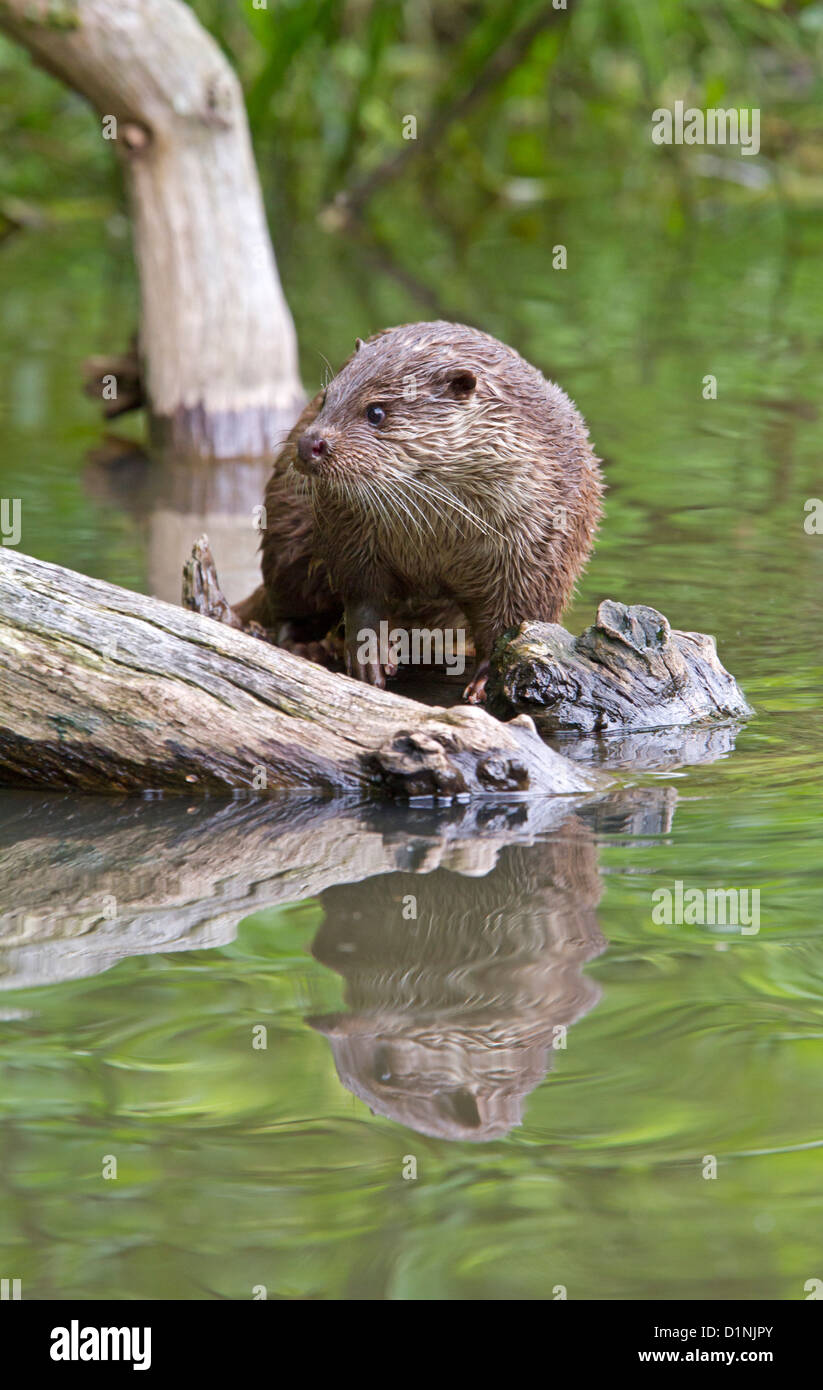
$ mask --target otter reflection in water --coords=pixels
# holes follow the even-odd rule
[[[326,918],[312,946],[314,957],[343,976],[348,1012],[309,1020],[330,1039],[340,1081],[374,1111],[427,1135],[454,1140],[488,1141],[502,1136],[520,1122],[524,1098],[547,1074],[561,1029],[588,1013],[601,991],[581,968],[606,947],[594,913],[601,891],[595,836],[579,817],[573,814],[547,839],[530,846],[504,846],[489,874],[473,878],[440,868],[431,874],[393,873],[359,884],[332,887],[321,895]]]

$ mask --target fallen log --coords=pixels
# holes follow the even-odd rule
[[[505,793],[570,794],[592,789],[595,777],[544,745],[527,716],[504,724],[477,708],[434,709],[351,680],[200,615],[33,558],[7,547],[0,549],[0,784],[80,791],[135,792],[162,791],[245,794],[277,791],[368,794],[452,799]]]

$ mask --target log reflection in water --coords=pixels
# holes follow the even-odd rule
[[[582,967],[605,948],[595,911],[602,891],[595,836],[655,837],[668,832],[677,795],[671,786],[623,789],[608,796],[479,802],[438,809],[282,801],[216,803],[8,795],[0,831],[0,989],[40,985],[100,973],[128,956],[220,946],[233,940],[242,918],[259,910],[319,896],[327,917],[312,947],[316,958],[345,978],[347,1013],[310,1021],[329,1037],[341,1082],[377,1111],[429,1135],[480,1140],[497,1138],[519,1122],[524,1098],[549,1070],[558,1033],[593,1007],[599,991]],[[416,899],[416,917],[402,915],[408,898]]]
[[[459,874],[487,874],[504,844],[532,841],[561,822],[577,802],[569,798],[477,802],[438,809],[293,800],[186,801],[175,797],[154,801],[20,793],[6,793],[0,818],[0,988],[17,988],[97,974],[129,956],[221,946],[235,939],[238,923],[248,914],[314,897],[332,884],[358,882],[409,866],[421,874],[445,864]]]

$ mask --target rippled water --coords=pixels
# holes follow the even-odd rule
[[[681,749],[674,738],[646,759],[596,755],[621,764],[615,787],[596,799],[438,809],[54,798],[5,791],[0,798],[0,1236],[3,1274],[23,1278],[24,1297],[250,1298],[263,1285],[271,1298],[593,1298],[801,1298],[806,1280],[820,1277],[823,1021],[821,794],[823,646],[820,621],[823,538],[804,534],[804,500],[821,492],[821,289],[813,257],[823,223],[808,213],[793,225],[791,261],[773,212],[711,214],[679,240],[638,223],[603,243],[601,207],[577,212],[583,272],[552,281],[545,246],[561,234],[491,222],[466,271],[488,290],[471,306],[467,281],[453,280],[446,311],[478,318],[561,378],[587,415],[610,482],[607,521],[568,626],[579,630],[603,596],[654,603],[679,627],[711,631],[757,712],[748,726]],[[130,329],[129,297],[115,287],[122,255],[82,225],[72,233],[72,272],[57,289],[48,233],[2,247],[0,269],[12,309],[0,333],[0,361],[7,399],[4,493],[23,497],[25,550],[133,586],[154,588],[151,531],[170,498],[138,461],[111,469],[86,457],[100,430],[75,388],[77,358]],[[316,346],[338,360],[356,332],[431,312],[395,286],[328,313],[351,266],[330,254],[326,265],[285,264],[312,385]],[[760,890],[760,930],[655,923],[653,892],[676,885]],[[701,398],[707,372],[718,375],[718,400]]]

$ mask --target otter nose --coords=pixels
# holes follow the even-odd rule
[[[304,433],[298,438],[297,451],[301,461],[309,465],[316,464],[328,454],[328,442],[324,438],[308,433]]]

